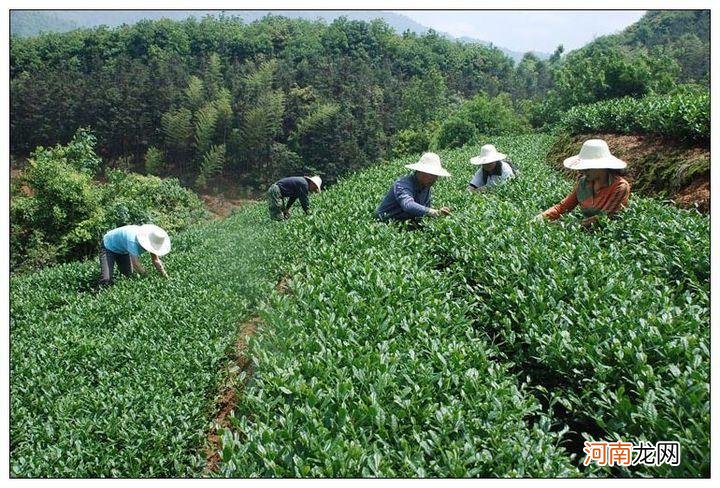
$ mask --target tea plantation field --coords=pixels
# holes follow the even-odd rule
[[[489,140],[511,155],[521,172],[520,178],[480,197],[463,191],[474,169],[467,162],[478,147],[441,153],[454,178],[436,183],[433,202],[455,210],[450,218],[429,221],[419,230],[374,222],[371,214],[392,181],[403,173],[402,160],[376,166],[336,185],[319,200],[314,218],[293,220],[284,230],[284,240],[293,243],[290,295],[273,297],[264,310],[265,327],[250,345],[258,369],[236,413],[234,427],[224,432],[221,473],[227,476],[709,476],[709,218],[634,195],[624,217],[590,233],[580,230],[578,216],[567,216],[558,224],[528,222],[535,214],[561,199],[572,188],[542,163],[550,141],[546,136],[516,136]],[[679,441],[683,460],[679,466],[624,468],[581,467],[583,439],[617,441]]]
[[[66,265],[11,279],[11,473],[15,476],[195,476],[203,474],[205,437],[231,346],[243,319],[258,312],[264,321],[248,344],[255,370],[222,437],[220,476],[248,477],[440,476],[444,477],[709,476],[709,312],[710,238],[708,217],[635,196],[621,220],[603,222],[594,233],[581,231],[577,214],[556,223],[531,223],[530,218],[565,196],[572,186],[542,162],[552,140],[543,135],[498,137],[488,141],[510,155],[522,174],[516,180],[479,196],[464,191],[474,169],[467,162],[478,146],[440,153],[453,178],[435,184],[434,205],[452,207],[453,216],[428,221],[419,229],[375,222],[371,214],[393,180],[405,172],[403,164],[416,158],[383,163],[349,177],[311,200],[315,214],[305,218],[297,208],[290,222],[270,223],[264,205],[250,206],[227,219],[174,236],[172,252],[165,261],[171,278],[168,282],[155,275],[125,280],[97,294],[88,289],[99,268],[95,261]],[[582,440],[679,441],[683,449],[681,465],[628,468],[583,467]],[[290,275],[289,289],[282,294],[272,288],[280,274]]]
[[[170,279],[166,281],[156,273],[147,256],[142,257],[149,276],[121,279],[114,287],[95,293],[90,288],[100,272],[96,260],[61,266],[11,278],[11,425],[11,475],[22,477],[163,477],[201,474],[205,461],[202,449],[222,374],[241,322],[272,289],[277,279],[271,263],[274,248],[268,245],[278,226],[266,223],[265,208],[256,206],[244,210],[224,221],[202,226],[173,238],[173,250],[164,260]]]

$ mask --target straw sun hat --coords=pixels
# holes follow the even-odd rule
[[[137,239],[139,244],[147,251],[158,256],[162,256],[168,253],[171,249],[171,243],[168,234],[161,228],[152,224],[146,224],[139,227],[137,234]]]
[[[564,160],[564,167],[575,170],[596,169],[623,169],[627,167],[627,163],[612,155],[606,142],[600,139],[591,139],[584,142],[578,155],[572,156]]]
[[[318,191],[321,191],[322,179],[318,176],[313,176],[311,177],[305,176],[306,179],[313,182],[316,186],[318,189]]]
[[[419,161],[416,163],[404,165],[406,168],[424,173],[425,173],[442,177],[451,177],[450,173],[442,167],[440,157],[435,153],[429,152],[423,154]]]
[[[488,164],[494,162],[500,161],[507,158],[507,155],[504,154],[497,151],[494,145],[490,144],[486,144],[481,147],[480,155],[470,159],[470,163],[474,165],[483,165]]]

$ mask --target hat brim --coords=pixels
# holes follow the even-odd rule
[[[169,238],[165,240],[162,246],[158,248],[153,246],[149,238],[149,235],[151,231],[155,226],[151,224],[147,224],[141,226],[137,233],[137,240],[141,247],[147,251],[158,256],[163,256],[170,252],[171,248],[171,243]]]
[[[597,159],[580,159],[579,154],[565,159],[563,163],[564,167],[574,170],[599,169],[624,169],[627,167],[627,163],[613,156]]]
[[[448,171],[441,167],[440,168],[427,166],[420,163],[406,164],[405,168],[441,177],[450,177],[451,175]]]
[[[470,159],[470,163],[474,165],[481,165],[488,164],[506,159],[507,155],[500,153],[496,153],[489,156],[483,157],[477,156]]]
[[[308,182],[312,182],[317,188],[319,193],[320,192],[322,191],[321,186],[321,184],[319,184],[312,179],[312,178],[305,176],[304,177]]]

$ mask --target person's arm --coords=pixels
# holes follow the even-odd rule
[[[623,209],[627,204],[630,192],[630,186],[626,181],[622,181],[614,189],[600,209],[603,214],[610,216]],[[581,223],[582,226],[588,228],[594,225],[598,219],[597,215],[584,219]]]
[[[142,266],[138,257],[132,254],[129,254],[130,263],[131,263],[132,270],[136,271],[140,274],[146,274],[146,271],[143,266]]]
[[[308,193],[308,189],[307,186],[300,186],[299,190],[299,194],[298,198],[303,209],[306,215],[310,213]]]
[[[572,192],[559,203],[538,215],[543,217],[542,218],[550,220],[557,220],[561,215],[574,209],[578,205],[577,194],[577,186]]]
[[[394,185],[393,191],[396,199],[403,211],[414,217],[421,217],[428,214],[434,216],[439,213],[438,211],[420,204],[416,202],[412,192],[412,189],[402,181],[397,181]]]
[[[156,255],[151,253],[151,257],[153,264],[158,272],[163,276],[163,277],[168,278],[168,276],[163,264],[159,257],[159,256]]]
[[[471,192],[480,192],[483,187],[482,168],[480,168],[474,175],[468,185],[467,190]]]
[[[294,203],[297,199],[297,197],[295,196],[290,196],[288,199],[285,209],[285,211],[289,213],[290,208]]]

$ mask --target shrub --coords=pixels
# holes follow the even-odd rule
[[[147,151],[145,157],[145,169],[148,174],[159,175],[163,173],[166,167],[165,158],[164,152],[156,147],[152,146]]]
[[[31,195],[17,195],[11,202],[11,238],[14,255],[13,263],[21,268],[25,265],[46,264],[76,258],[91,252],[93,244],[103,227],[104,213],[90,175],[92,157],[88,158],[82,149],[77,147],[71,152],[62,146],[50,149],[38,148],[30,158],[22,179],[30,190]],[[47,258],[39,257],[40,248],[47,250]],[[30,255],[36,256],[25,262]],[[67,157],[77,157],[78,161]]]
[[[454,117],[442,123],[436,134],[434,144],[435,148],[451,148],[460,147],[472,141],[477,135],[477,130],[474,124],[469,120],[458,117]]]
[[[392,152],[395,157],[400,157],[413,154],[418,154],[428,150],[430,146],[430,138],[428,132],[424,130],[405,129],[398,132],[394,137],[394,143],[392,147]]]
[[[120,170],[107,170],[107,184],[101,188],[102,202],[107,211],[107,217],[104,224],[106,230],[123,225],[143,223],[153,223],[162,227],[169,233],[175,233],[208,217],[202,202],[195,193],[183,187],[177,179],[173,178],[162,179],[154,176],[145,176]]]
[[[473,140],[477,134],[497,135],[530,131],[530,126],[526,119],[514,106],[508,94],[504,93],[492,98],[481,92],[473,98],[463,104],[453,117],[441,124],[435,135],[434,141],[437,148],[450,148],[459,147]],[[524,111],[528,107],[519,107]]]
[[[90,291],[98,277],[98,259],[70,263],[11,277],[11,426],[10,469],[13,477],[181,477],[202,475],[206,460],[201,452],[207,439],[208,416],[215,406],[213,392],[219,388],[226,368],[232,365],[227,356],[235,343],[238,323],[250,314],[256,302],[271,291],[276,279],[270,250],[274,228],[267,225],[264,207],[245,208],[226,220],[200,225],[181,234],[172,234],[173,250],[164,260],[170,279],[164,280],[154,271],[147,255],[140,257],[149,275],[118,280],[114,286],[97,294]]]
[[[130,224],[154,223],[163,227],[169,232],[175,232],[207,217],[203,205],[195,194],[181,186],[177,179],[163,179],[153,176],[144,176],[120,170],[108,169],[106,186],[93,181],[91,174],[100,165],[92,147],[94,139],[91,133],[81,130],[69,145],[50,148],[38,148],[32,155],[20,182],[28,187],[28,192],[16,194],[10,203],[12,263],[13,271],[25,270],[84,257],[96,253],[98,241],[104,232],[118,226]]]
[[[403,173],[402,160],[377,165],[337,184],[314,203],[314,217],[288,221],[277,241],[287,243],[285,265],[292,277],[287,295],[273,295],[262,313],[268,326],[249,343],[257,374],[245,388],[232,425],[223,435],[221,475],[238,477],[476,476],[493,477],[548,477],[593,476],[702,477],[710,474],[710,295],[710,222],[707,217],[635,195],[620,218],[602,222],[593,234],[580,231],[577,215],[568,215],[555,224],[529,222],[534,215],[563,198],[572,187],[542,162],[551,140],[547,135],[498,136],[493,141],[523,167],[524,176],[479,198],[463,190],[474,169],[466,161],[479,150],[471,145],[440,154],[454,178],[440,181],[433,189],[433,204],[451,206],[452,217],[428,220],[412,232],[404,225],[376,223],[370,216],[392,180]],[[668,440],[682,443],[681,466],[581,467],[583,439],[618,441],[630,442]]]
[[[560,126],[574,134],[592,132],[606,132],[636,134],[650,134],[671,137],[690,142],[709,142],[710,132],[710,99],[707,91],[701,92],[691,89],[668,95],[652,95],[637,99],[627,97],[574,107],[561,118]]]
[[[69,143],[63,146],[58,144],[50,148],[38,147],[31,156],[34,160],[51,160],[69,164],[74,169],[89,175],[95,175],[97,172],[102,162],[101,158],[95,153],[96,138],[87,128],[79,128]]]
[[[530,128],[526,119],[520,115],[513,105],[512,101],[509,95],[505,93],[499,95],[491,98],[482,93],[480,93],[462,106],[459,112],[459,116],[472,122],[479,133],[491,135],[528,132]]]

